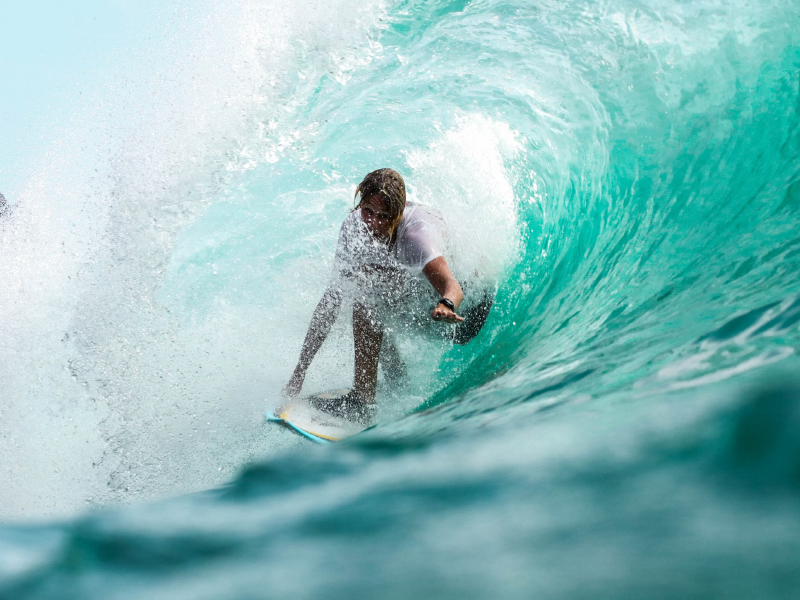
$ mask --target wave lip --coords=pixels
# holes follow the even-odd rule
[[[154,105],[167,112],[142,130],[132,129],[97,184],[88,158],[65,189],[67,222],[54,217],[46,176],[0,225],[15,261],[1,263],[13,286],[0,289],[15,345],[3,348],[14,398],[31,399],[28,420],[11,415],[52,446],[29,459],[46,475],[48,457],[93,433],[78,470],[59,479],[76,499],[121,500],[228,486],[178,498],[91,514],[51,526],[0,528],[0,593],[24,597],[406,596],[463,597],[731,596],[789,597],[797,591],[797,374],[799,266],[797,201],[800,107],[798,6],[788,2],[721,8],[715,3],[528,6],[488,2],[410,2],[392,7],[313,4],[320,11],[297,15],[287,4],[271,29],[269,7],[241,2],[219,30],[207,22],[209,53],[195,63],[222,94],[170,110],[170,91]],[[261,424],[265,396],[278,397],[328,275],[338,226],[351,208],[352,186],[367,170],[389,164],[407,175],[411,196],[447,214],[464,275],[485,273],[498,287],[496,302],[482,333],[464,348],[399,334],[398,347],[414,376],[402,394],[381,383],[382,424],[349,441],[323,450],[278,453],[292,444]],[[353,352],[345,316],[309,376],[310,389],[347,385]],[[210,56],[234,38],[237,72]],[[79,436],[45,436],[72,416]],[[24,493],[5,492],[18,508],[32,496],[33,480]],[[151,152],[146,137],[176,128]],[[97,209],[95,219],[79,220],[86,208]],[[17,447],[5,429],[2,444]]]

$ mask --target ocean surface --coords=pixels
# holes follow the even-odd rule
[[[0,216],[0,599],[504,598],[798,598],[800,590],[800,2],[468,0],[228,0],[38,3],[0,7],[0,191],[8,201]],[[354,187],[368,171],[392,166],[406,178],[410,199],[441,209],[450,226],[454,272],[498,291],[482,334],[464,347],[411,331],[393,332],[411,379],[401,390],[379,381],[377,426],[343,443],[320,447],[264,422],[294,368],[312,311],[327,285],[339,226],[352,208]],[[309,393],[351,384],[352,334],[345,310],[305,381]]]

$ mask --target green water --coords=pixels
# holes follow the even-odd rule
[[[76,517],[51,526],[9,525],[0,531],[0,596],[114,598],[430,597],[435,598],[793,598],[800,589],[798,495],[800,470],[800,6],[795,2],[728,4],[714,2],[417,2],[365,6],[347,21],[317,20],[291,30],[289,55],[265,66],[254,74],[241,64],[230,85],[252,78],[252,87],[202,112],[232,120],[223,131],[200,125],[187,146],[140,145],[121,153],[113,166],[109,216],[98,237],[107,249],[89,257],[67,324],[69,369],[95,403],[102,481],[89,485],[98,504],[215,488],[211,491]],[[339,225],[351,209],[353,188],[366,171],[389,165],[404,174],[412,198],[440,208],[453,231],[454,269],[466,278],[477,268],[498,292],[485,330],[464,348],[401,331],[396,337],[412,380],[401,392],[379,383],[380,424],[344,444],[311,449],[285,432],[241,424],[267,408],[290,374],[312,311],[327,283]],[[345,314],[309,375],[308,390],[349,384],[352,348]],[[252,22],[267,39],[281,29],[244,2],[245,28],[226,27],[209,39],[249,47]],[[154,181],[129,174],[155,163]]]

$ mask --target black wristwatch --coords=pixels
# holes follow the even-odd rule
[[[446,298],[442,298],[436,305],[441,304],[448,308],[450,310],[454,312],[455,312],[455,307],[454,303],[450,300]]]

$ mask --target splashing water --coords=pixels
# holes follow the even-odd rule
[[[800,7],[792,1],[731,6],[715,2],[444,2],[263,4],[244,0],[222,7],[213,2],[168,5],[155,44],[138,43],[98,72],[51,147],[37,157],[2,217],[1,329],[0,514],[7,520],[62,514],[61,525],[9,525],[0,531],[0,592],[20,597],[237,597],[588,597],[792,597],[800,588],[798,538],[800,266]],[[339,225],[352,207],[352,190],[367,171],[386,165],[403,173],[412,199],[441,209],[453,234],[454,268],[465,276],[477,270],[498,288],[497,300],[483,332],[464,348],[409,334],[397,339],[412,380],[400,393],[379,382],[380,425],[344,444],[316,451],[261,421],[291,373],[313,308],[327,285]],[[344,312],[308,375],[307,391],[349,385],[353,360],[348,318]],[[218,490],[73,517],[79,507],[213,489]]]

